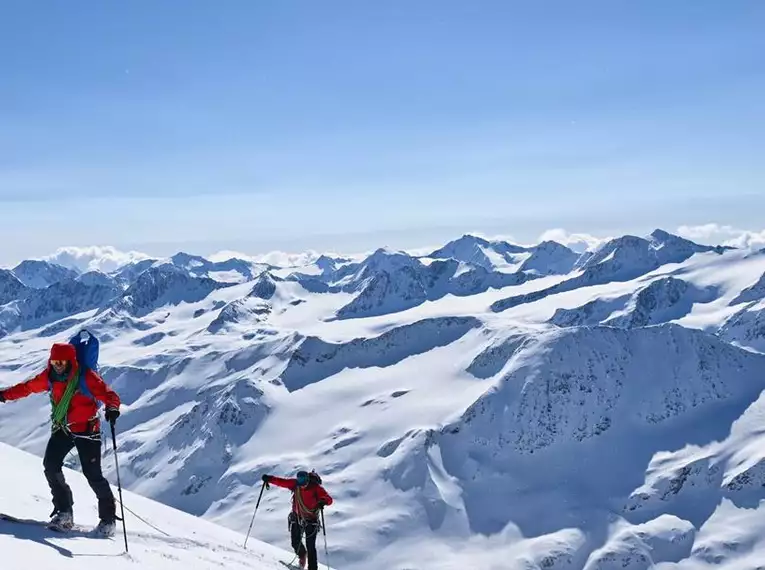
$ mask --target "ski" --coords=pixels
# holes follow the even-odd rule
[[[50,526],[49,522],[36,519],[29,519],[21,518],[5,513],[0,513],[0,521],[4,521],[17,524],[36,526],[61,534],[66,535],[77,534],[75,535],[97,538],[111,538],[104,535],[94,533],[94,529],[90,529],[79,525],[75,525],[70,529],[66,529]]]

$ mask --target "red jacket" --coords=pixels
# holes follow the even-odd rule
[[[95,400],[81,393],[79,388],[72,397],[67,417],[67,421],[70,431],[77,433],[83,433],[100,429],[100,424],[97,413],[97,405]],[[30,380],[2,390],[2,394],[7,401],[17,400],[28,396],[34,393],[40,393],[50,391],[49,368]],[[93,397],[102,402],[110,409],[119,409],[121,401],[118,395],[106,385],[103,379],[94,370],[87,370],[85,377],[85,382]],[[53,381],[52,386],[52,398],[54,403],[59,403],[66,389],[67,381]],[[79,374],[76,363],[72,363],[74,374]]]
[[[273,476],[270,476],[268,482],[277,486],[285,488],[293,491],[292,504],[292,510],[299,518],[308,519],[317,519],[318,515],[319,501],[323,501],[325,505],[332,505],[333,499],[322,486],[315,482],[311,482],[307,485],[303,487],[298,487],[296,478],[291,478],[287,479]]]

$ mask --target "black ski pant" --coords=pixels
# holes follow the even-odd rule
[[[65,457],[73,448],[77,448],[83,473],[98,499],[99,519],[111,522],[116,519],[116,509],[114,496],[109,483],[102,474],[101,465],[101,444],[100,433],[82,434],[72,434],[59,429],[53,432],[46,448],[43,464],[45,476],[50,487],[55,511],[72,512],[74,502],[71,489],[66,482],[62,469]]]
[[[316,540],[320,529],[320,525],[318,521],[299,521],[294,513],[290,513],[288,520],[291,536],[291,541],[293,549],[298,556],[307,556],[308,563],[307,570],[318,570],[317,554],[316,549]],[[305,533],[305,545],[303,545],[302,537]]]

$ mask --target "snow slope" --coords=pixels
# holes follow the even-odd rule
[[[5,269],[0,269],[0,305],[1,305],[19,298],[23,297],[29,289],[15,276],[13,272]]]
[[[575,309],[559,309],[550,321],[560,326],[570,326],[603,324],[623,328],[632,328],[668,322],[684,317],[692,311],[695,304],[712,302],[719,296],[715,287],[700,288],[679,278],[670,276],[656,279],[629,296],[621,296],[614,298],[599,298]]]
[[[757,302],[753,302],[730,317],[720,328],[719,333],[721,338],[738,345],[765,352],[765,300]]]
[[[244,536],[126,491],[123,495],[125,506],[150,524],[138,519],[129,512],[125,515],[129,550],[125,552],[122,525],[113,539],[95,539],[82,532],[58,533],[34,524],[22,524],[0,520],[0,547],[3,568],[8,570],[47,569],[81,569],[92,564],[117,570],[211,570],[218,569],[277,570],[286,568],[279,561],[291,561],[294,555],[257,541],[258,525],[244,550]],[[49,494],[39,458],[0,443],[0,488],[13,491],[0,497],[0,511],[22,519],[47,520],[51,508]],[[90,529],[98,522],[95,497],[80,472],[64,469],[75,498],[75,523]]]
[[[437,259],[379,249],[363,260],[324,257],[312,268],[273,268],[238,282],[204,271],[200,277],[190,270],[207,264],[190,255],[187,263],[151,263],[141,271],[135,266],[111,274],[123,290],[114,301],[46,323],[12,330],[0,342],[2,385],[19,381],[39,370],[51,342],[66,339],[85,323],[102,338],[102,373],[123,397],[122,433],[123,483],[135,492],[242,532],[247,530],[262,473],[294,474],[299,468],[317,468],[337,502],[327,512],[330,558],[342,569],[418,570],[452,568],[596,569],[670,567],[705,568],[703,561],[725,555],[731,569],[762,552],[750,528],[727,531],[737,550],[726,552],[715,534],[729,521],[748,520],[756,530],[761,511],[764,443],[757,427],[765,378],[761,340],[762,301],[749,297],[765,271],[765,255],[695,244],[659,231],[645,238],[626,236],[579,260],[577,267],[562,275],[560,248],[542,244],[522,251],[482,250],[492,268],[466,256],[477,240],[464,240]],[[47,438],[47,399],[42,395],[0,407],[0,439],[40,454]],[[275,489],[264,495],[258,536],[272,544],[288,548],[285,525],[289,494]],[[498,255],[513,267],[497,269]]]

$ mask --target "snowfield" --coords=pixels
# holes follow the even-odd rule
[[[351,570],[504,569],[600,570],[661,568],[750,570],[764,565],[765,491],[765,254],[694,243],[658,230],[648,236],[622,236],[580,255],[553,241],[527,247],[465,235],[424,257],[380,248],[365,258],[321,256],[301,267],[278,267],[236,259],[214,262],[187,254],[142,261],[107,274],[70,274],[75,269],[28,262],[17,277],[11,269],[0,273],[0,387],[26,379],[43,367],[51,342],[64,341],[85,325],[102,339],[101,373],[124,398],[120,421],[122,483],[132,492],[244,534],[248,528],[263,473],[290,475],[303,468],[316,468],[336,503],[326,511],[330,560],[334,567]],[[0,406],[0,441],[41,456],[47,440],[49,402],[42,395]],[[289,551],[286,523],[290,493],[274,489],[263,495],[255,536]],[[105,454],[105,473],[116,482],[110,452]],[[43,504],[21,505],[44,517]],[[40,502],[48,501],[45,487],[36,491]]]
[[[79,569],[93,565],[121,570],[153,569],[160,570],[212,570],[217,569],[286,570],[281,561],[289,562],[294,558],[292,554],[263,543],[251,537],[244,549],[245,536],[131,493],[123,492],[126,507],[146,521],[142,521],[126,511],[126,525],[129,549],[126,554],[121,522],[116,536],[110,539],[91,538],[87,531],[98,523],[95,497],[81,473],[64,470],[75,499],[75,524],[86,528],[68,533],[60,533],[36,524],[24,524],[0,520],[0,548],[3,558],[2,568],[10,570],[45,569]],[[39,458],[0,443],[0,487],[14,492],[3,494],[0,512],[22,519],[47,521],[51,505]]]

